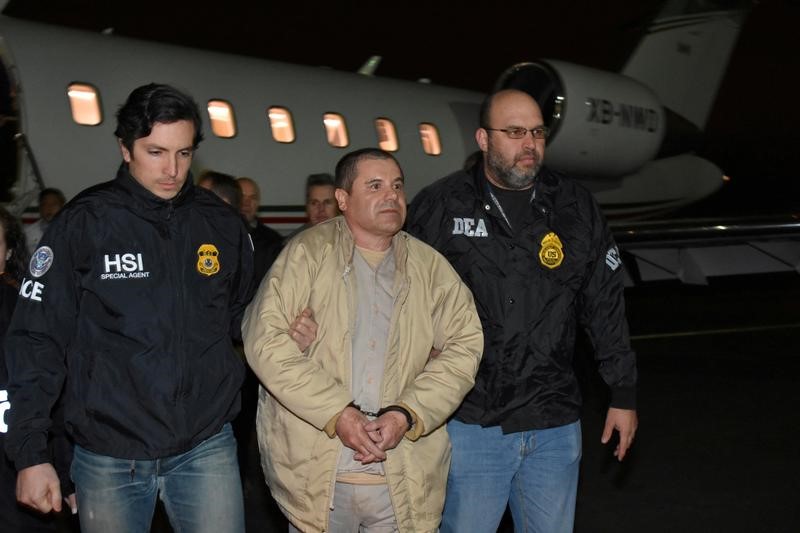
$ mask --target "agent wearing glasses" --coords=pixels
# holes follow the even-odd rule
[[[475,385],[448,425],[453,451],[441,532],[495,532],[509,502],[516,528],[542,532],[572,532],[581,448],[580,395],[572,364],[577,326],[584,328],[593,342],[601,376],[611,389],[611,403],[601,441],[606,444],[617,429],[620,441],[614,453],[622,461],[636,432],[635,389],[637,377],[635,354],[631,351],[624,309],[622,272],[617,246],[592,195],[573,181],[542,166],[548,133],[539,106],[528,94],[512,89],[491,94],[482,105],[476,139],[484,160],[470,171],[458,171],[420,191],[409,208],[407,230],[444,254],[474,294],[484,332],[484,353]]]

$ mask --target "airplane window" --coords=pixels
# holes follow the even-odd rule
[[[441,144],[437,128],[433,124],[427,123],[421,123],[419,126],[420,137],[423,149],[426,154],[433,155],[440,155],[442,150],[441,148]]]
[[[228,138],[233,138],[236,134],[236,127],[233,109],[230,103],[222,100],[209,100],[207,107],[212,130],[217,137]]]
[[[392,121],[385,118],[379,118],[375,120],[375,124],[379,147],[386,151],[393,152],[398,150],[398,141],[395,127]]]
[[[290,143],[295,141],[295,135],[291,113],[288,109],[281,107],[271,107],[266,111],[269,119],[273,137],[275,141],[283,143]]]
[[[88,84],[78,83],[73,83],[68,86],[67,91],[73,120],[78,124],[94,126],[102,123],[102,115],[99,102],[99,96],[96,88]]]
[[[340,147],[346,147],[349,143],[345,121],[342,115],[334,113],[325,113],[323,116],[323,120],[327,135],[327,140],[331,146]]]

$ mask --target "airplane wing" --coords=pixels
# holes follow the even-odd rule
[[[676,280],[690,284],[707,284],[710,277],[781,272],[800,272],[800,212],[786,215],[766,217],[750,217],[731,219],[703,219],[616,223],[611,225],[625,265],[627,286],[655,281]]]

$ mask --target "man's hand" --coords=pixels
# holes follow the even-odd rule
[[[638,420],[636,411],[616,408],[609,408],[601,441],[603,444],[607,444],[611,438],[615,428],[619,433],[619,442],[614,452],[614,456],[618,458],[619,462],[623,460],[628,450],[632,444],[638,425]]]
[[[336,423],[335,429],[337,435],[344,445],[356,452],[354,458],[364,464],[386,460],[386,455],[382,449],[373,441],[381,437],[377,435],[369,435],[365,427],[369,421],[360,411],[352,407],[348,406],[343,410]]]
[[[374,420],[369,422],[364,428],[375,441],[375,442],[381,450],[386,451],[393,449],[397,446],[409,429],[407,419],[402,413],[395,411],[388,411]],[[360,460],[357,455],[355,460]]]
[[[52,511],[61,512],[62,500],[59,480],[56,471],[50,463],[43,463],[20,470],[17,475],[16,498],[22,504],[43,513],[48,513]]]
[[[70,508],[71,514],[75,515],[78,511],[77,504],[77,497],[75,491],[68,496],[64,500]]]
[[[313,318],[313,313],[311,309],[307,307],[295,319],[290,326],[289,331],[289,335],[296,343],[301,352],[305,352],[312,342],[316,339],[317,325]]]

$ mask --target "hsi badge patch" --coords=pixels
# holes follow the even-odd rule
[[[197,269],[202,275],[210,276],[219,272],[220,266],[218,258],[219,253],[216,247],[212,244],[202,244],[197,251],[198,256]]]
[[[541,264],[548,268],[553,269],[560,266],[564,258],[563,249],[563,245],[558,237],[555,233],[551,232],[545,236],[541,242],[541,248],[539,253],[539,257]]]

